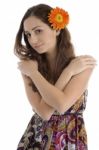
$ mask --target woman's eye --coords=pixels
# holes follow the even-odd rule
[[[43,31],[39,29],[34,31],[37,33],[38,34],[42,32]]]

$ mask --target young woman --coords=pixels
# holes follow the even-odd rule
[[[87,89],[89,79],[96,64],[96,60],[91,56],[89,55],[75,56],[73,45],[72,46],[70,34],[66,26],[69,22],[69,14],[64,10],[57,7],[53,8],[47,5],[43,4],[39,4],[32,7],[27,10],[21,22],[19,30],[16,37],[15,46],[15,54],[21,59],[18,63],[18,68],[21,72],[23,79],[26,93],[29,101],[35,114],[34,114],[29,123],[18,145],[17,150],[88,150],[87,141],[87,136],[84,123],[83,116],[83,112],[85,108],[86,103]]]

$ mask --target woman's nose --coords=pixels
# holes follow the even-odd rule
[[[32,44],[36,44],[38,41],[38,40],[37,36],[33,35],[31,35],[31,42]]]

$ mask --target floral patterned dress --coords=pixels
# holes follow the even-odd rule
[[[87,89],[82,95],[71,108],[67,110],[64,114],[60,115],[56,110],[48,121],[43,120],[37,113],[34,114],[31,119],[22,137],[21,138],[17,148],[17,150],[88,150],[87,143],[87,136],[84,122],[83,117],[83,112],[85,109],[86,105]]]

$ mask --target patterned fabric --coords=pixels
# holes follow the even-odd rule
[[[64,114],[60,115],[56,110],[48,121],[43,120],[37,113],[34,114],[31,119],[22,137],[21,138],[17,148],[17,150],[88,150],[87,143],[87,136],[85,128],[85,126],[83,118],[83,112],[85,109],[86,105],[87,89],[71,108],[67,110]]]

